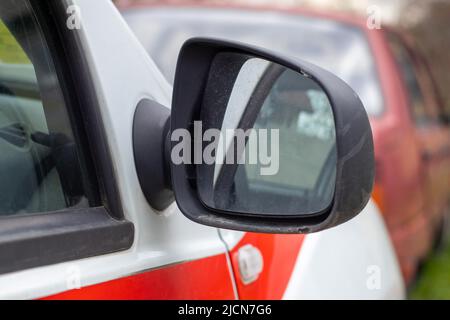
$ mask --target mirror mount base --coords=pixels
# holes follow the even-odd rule
[[[169,135],[170,129],[170,110],[166,107],[154,101],[147,99],[143,99],[137,105],[134,117],[133,128],[133,141],[134,157],[137,174],[141,188],[150,206],[159,211],[161,211],[168,207],[174,200],[174,196],[171,185],[170,168],[169,159],[166,157],[171,154],[168,152],[170,145]]]

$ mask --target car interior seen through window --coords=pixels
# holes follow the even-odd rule
[[[89,207],[82,176],[80,163],[66,106],[50,52],[36,18],[26,1],[19,4],[9,0],[0,13],[0,216],[57,211],[71,207]]]

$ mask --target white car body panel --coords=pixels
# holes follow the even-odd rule
[[[375,204],[371,200],[366,207],[357,217],[346,223],[334,228],[314,234],[308,235],[304,241],[301,251],[297,259],[296,265],[283,299],[405,299],[405,288],[395,254],[382,218]]]

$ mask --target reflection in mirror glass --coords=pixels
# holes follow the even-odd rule
[[[211,67],[201,111],[201,123],[195,126],[203,133],[203,144],[200,151],[204,161],[197,166],[197,185],[200,198],[205,205],[213,209],[249,214],[254,213],[270,215],[310,215],[320,213],[329,208],[334,197],[337,155],[334,119],[332,109],[327,95],[318,83],[304,74],[266,60],[235,53],[221,53],[216,56]]]

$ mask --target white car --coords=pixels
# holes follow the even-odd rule
[[[369,199],[373,181],[373,149],[370,128],[363,106],[354,92],[338,78],[316,66],[259,48],[212,39],[191,39],[182,49],[173,91],[110,0],[43,1],[1,0],[0,8],[0,299],[228,299],[404,299],[404,288],[394,253],[378,209]],[[253,129],[241,148],[224,135],[222,149],[211,143],[206,129],[221,132]],[[247,151],[252,158],[251,142],[259,148],[255,163],[239,161]],[[183,133],[194,134],[193,147],[180,139]],[[318,123],[303,130],[298,119],[309,119]],[[204,134],[195,139],[195,123],[200,123]],[[259,152],[267,141],[271,142],[270,153]],[[217,147],[206,160],[206,147]],[[235,151],[232,161],[226,161],[231,150]],[[321,115],[310,116],[318,109]]]

